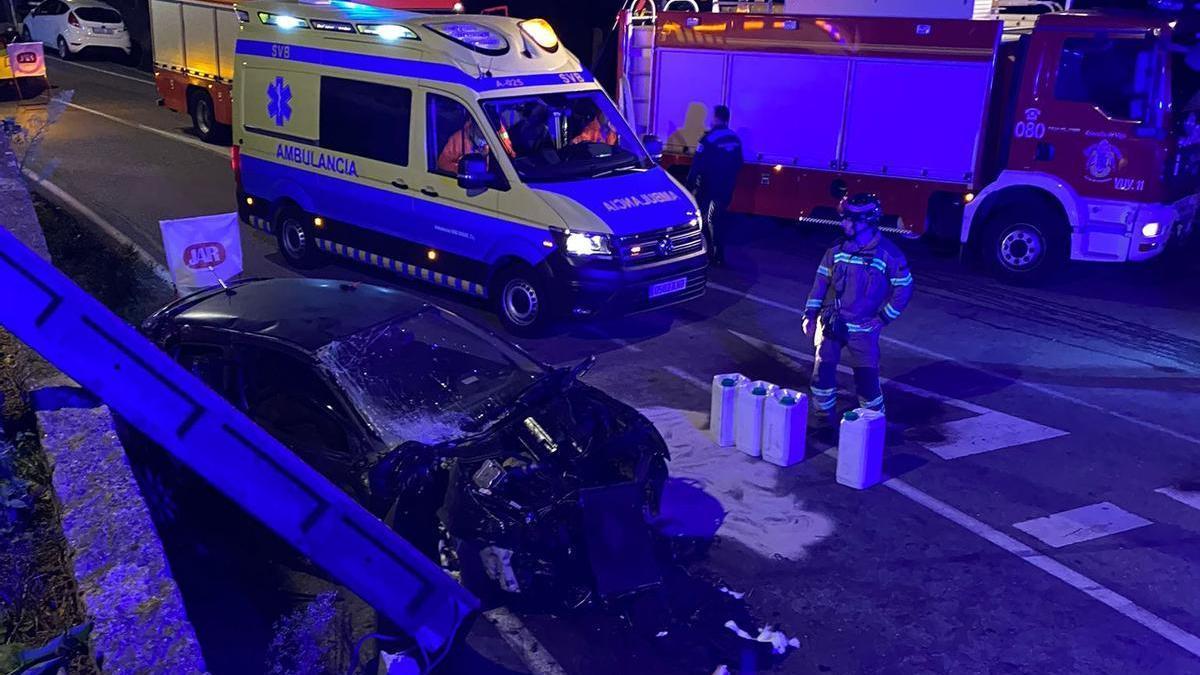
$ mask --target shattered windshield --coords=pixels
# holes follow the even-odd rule
[[[551,182],[603,176],[620,171],[644,169],[651,167],[651,160],[611,102],[601,91],[592,91],[533,95],[484,101],[483,107],[522,180],[526,182]]]
[[[473,329],[463,321],[432,307],[409,317],[387,322],[322,347],[316,356],[382,440],[391,448],[409,440],[434,445],[461,436],[477,422],[494,414],[548,371],[499,339]]]

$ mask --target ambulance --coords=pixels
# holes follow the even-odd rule
[[[707,249],[694,199],[654,160],[662,142],[638,139],[592,76],[560,42],[548,22],[496,16],[428,15],[334,0],[326,3],[254,2],[239,5],[232,148],[240,217],[250,226],[276,236],[282,258],[297,268],[313,267],[325,256],[338,256],[490,301],[507,329],[518,334],[538,333],[558,317],[634,312],[676,304],[705,293]]]

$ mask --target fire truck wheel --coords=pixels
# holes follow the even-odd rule
[[[1069,242],[1064,225],[1052,215],[1040,210],[1004,210],[989,219],[984,242],[984,252],[985,260],[995,276],[1005,282],[1020,285],[1033,285],[1045,281],[1064,265],[1068,255]]]
[[[193,128],[197,136],[205,142],[216,142],[222,137],[223,125],[216,121],[213,101],[208,93],[201,91],[191,95],[189,106],[193,123]]]
[[[301,269],[307,269],[317,266],[320,256],[309,219],[299,210],[292,208],[284,208],[279,211],[274,220],[274,228],[277,234],[279,251],[289,265]]]
[[[527,337],[534,337],[546,333],[554,319],[548,289],[544,277],[533,269],[525,265],[513,264],[499,271],[491,284],[490,293],[496,311],[506,330],[516,335]]]

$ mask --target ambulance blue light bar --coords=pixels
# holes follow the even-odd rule
[[[321,19],[310,19],[309,22],[312,28],[317,30],[348,33],[354,33],[355,29],[353,24],[347,22],[333,21]]]
[[[420,40],[419,36],[409,28],[405,26],[389,24],[357,24],[358,31],[362,34],[373,35],[389,41],[400,40]]]
[[[503,55],[509,51],[509,42],[504,35],[481,24],[465,22],[453,22],[425,24],[426,28],[450,40],[484,55],[495,56]]]

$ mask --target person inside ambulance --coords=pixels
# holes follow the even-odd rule
[[[816,356],[811,386],[812,404],[820,423],[833,424],[837,402],[837,371],[842,351],[847,350],[861,407],[884,412],[884,401],[879,378],[880,354],[880,333],[883,327],[898,318],[910,302],[913,292],[913,278],[905,257],[898,247],[883,236],[879,229],[882,213],[881,201],[874,194],[859,194],[842,200],[840,207],[844,239],[824,254],[806,304],[803,326],[806,335],[815,338]]]
[[[535,101],[523,106],[521,118],[514,122],[512,135],[515,156],[531,156],[542,152],[547,149],[553,149],[554,141],[549,128],[550,110],[542,101]]]
[[[475,124],[471,117],[467,116],[461,128],[450,136],[444,145],[437,161],[438,170],[451,175],[457,175],[459,163],[463,157],[469,154],[480,154],[491,163],[490,148],[481,130]],[[501,143],[511,158],[514,154],[507,130],[502,124],[499,131]]]
[[[587,143],[603,143],[614,147],[618,142],[618,135],[604,114],[594,102],[585,99],[579,103],[576,110],[577,118],[586,121],[582,126],[581,131],[570,140],[572,145]]]

